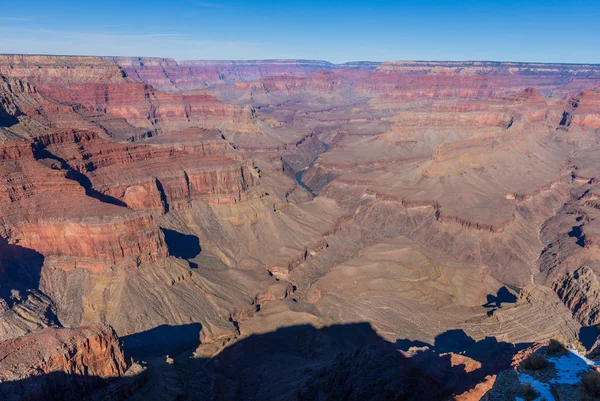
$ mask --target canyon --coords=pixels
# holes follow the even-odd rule
[[[570,346],[597,353],[600,289],[600,187],[600,65],[490,62],[355,62],[342,64],[305,60],[226,61],[178,61],[160,58],[17,55],[0,55],[0,394],[7,400],[33,400],[50,393],[56,399],[217,400],[477,400],[494,387],[494,380],[533,344],[557,337]]]

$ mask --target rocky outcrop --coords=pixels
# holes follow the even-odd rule
[[[600,128],[600,113],[598,110],[600,106],[600,92],[597,90],[587,90],[589,91],[584,91],[573,97],[567,104],[567,108],[564,113],[561,122],[561,128],[567,130],[571,128],[571,126],[584,129],[595,129]]]
[[[129,366],[120,347],[118,338],[112,329],[104,324],[74,329],[65,329],[49,328],[36,333],[5,341],[0,344],[0,393],[5,400],[36,400],[44,398],[50,400],[79,400],[85,393],[98,388],[106,379],[117,378],[123,375]]]
[[[552,284],[552,288],[567,307],[573,312],[573,316],[584,326],[592,326],[600,323],[600,283],[595,273],[588,266],[584,266],[572,272],[570,272],[556,278]]]
[[[65,221],[45,221],[34,224],[24,224],[12,229],[11,241],[15,241],[28,248],[33,249],[47,257],[67,257],[74,258],[76,267],[78,258],[87,259],[98,259],[99,263],[106,262],[106,268],[127,258],[131,258],[138,263],[154,261],[168,255],[163,236],[150,214],[133,214],[125,217],[103,218],[93,217],[88,219]],[[84,243],[80,238],[87,238]]]
[[[48,327],[55,327],[59,326],[58,322],[55,315],[55,308],[50,298],[37,290],[21,291],[12,289],[10,298],[6,299],[0,299],[0,342],[18,337],[44,329]]]

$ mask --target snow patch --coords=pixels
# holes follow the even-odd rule
[[[540,394],[534,401],[548,400],[546,401],[555,401],[550,389],[550,384],[575,384],[579,382],[584,374],[597,365],[595,363],[574,350],[569,350],[568,354],[558,357],[552,357],[548,358],[549,362],[553,363],[557,371],[555,376],[551,379],[549,383],[540,382],[530,375],[525,373],[519,373],[519,379],[522,384],[529,383]],[[523,400],[517,397],[517,400],[521,401]]]
[[[551,392],[549,383],[544,383],[539,381],[535,379],[531,376],[527,374],[520,374],[519,377],[521,383],[523,384],[527,383],[531,384],[534,389],[540,394],[535,400],[541,400],[554,401],[554,398]]]
[[[595,363],[581,355],[576,351],[569,351],[569,354],[556,358],[549,358],[549,361],[554,363],[557,370],[557,376],[551,381],[556,383],[575,384],[579,382],[583,373],[587,372],[591,368],[595,367]]]

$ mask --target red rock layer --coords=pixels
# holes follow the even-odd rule
[[[133,258],[137,263],[153,261],[157,260],[168,255],[162,234],[150,214],[130,214],[129,216],[116,219],[110,219],[94,217],[80,221],[39,221],[33,224],[23,224],[12,229],[11,242],[17,243],[21,246],[33,249],[47,257],[64,257],[98,259],[109,266],[117,263],[127,258]],[[108,266],[95,266],[94,269],[102,269]]]
[[[110,326],[99,324],[93,326],[70,329],[48,328],[36,333],[5,341],[0,344],[0,396],[7,400],[17,399],[21,400],[60,399],[77,400],[86,392],[100,385],[103,379],[121,377],[129,366],[120,347],[119,341],[114,331]]]
[[[571,125],[577,126],[582,128],[595,129],[600,128],[600,91],[597,90],[593,91],[587,91],[583,92],[570,101],[570,106],[563,116],[562,125],[567,128]]]
[[[15,142],[0,145],[0,170],[2,179],[0,181],[0,199],[2,206],[0,213],[0,235],[8,240],[9,244],[17,244],[21,247],[35,250],[45,256],[65,256],[97,259],[102,264],[114,264],[126,258],[133,257],[137,262],[151,261],[167,255],[162,234],[151,215],[143,214],[97,200],[86,195],[86,191],[77,181],[67,178],[65,170],[50,168],[36,160],[32,150],[38,144]],[[52,137],[43,139],[52,142]]]
[[[12,244],[32,249],[46,256],[65,256],[97,259],[103,263],[113,264],[130,257],[139,262],[151,261],[167,255],[162,234],[151,215],[137,212],[92,198],[80,182],[67,178],[69,171],[58,167],[50,168],[34,156],[33,150],[40,147],[39,143],[64,140],[64,136],[53,136],[48,138],[37,138],[35,143],[10,143],[0,151],[4,156],[0,161],[0,199],[3,205],[0,214],[0,234]],[[73,135],[69,132],[66,136],[72,139]]]
[[[236,88],[248,90],[283,91],[298,90],[331,91],[352,88],[358,93],[381,94],[389,98],[409,100],[416,98],[445,98],[450,97],[471,98],[497,96],[508,93],[516,93],[531,86],[550,94],[562,96],[580,88],[595,86],[600,75],[600,69],[593,65],[575,65],[478,62],[406,62],[374,63],[351,63],[339,65],[315,61],[184,61],[178,63],[171,59],[125,58],[104,58],[121,66],[130,78],[153,85],[165,91],[187,91],[203,89],[209,86],[236,83]],[[565,79],[570,75],[574,79]]]
[[[6,132],[0,132],[0,137],[11,135],[13,139],[21,139],[38,135],[42,132],[40,124],[44,127],[61,130],[69,130],[80,129],[96,133],[100,135],[105,134],[104,130],[87,120],[77,113],[75,107],[57,102],[39,93],[36,87],[29,83],[13,77],[0,76],[0,118],[5,118],[5,124],[0,123],[0,127],[4,126],[11,129],[21,120],[24,124],[12,133]],[[8,122],[6,118],[13,118]]]
[[[149,84],[134,81],[126,77],[125,72],[114,63],[94,57],[66,57],[24,56],[2,55],[0,59],[0,73],[25,80],[36,87],[43,94],[62,103],[83,105],[88,111],[100,111],[115,117],[125,118],[130,124],[160,133],[166,130],[181,129],[193,125],[211,128],[235,128],[239,132],[256,130],[249,114],[242,109],[221,102],[210,94],[196,93],[184,95],[157,91]]]
[[[131,209],[156,210],[165,211],[176,203],[198,199],[216,203],[235,203],[249,198],[253,193],[248,191],[259,184],[258,175],[249,163],[241,160],[241,155],[215,133],[191,128],[180,133],[174,133],[153,141],[148,141],[149,145],[116,143],[96,137],[90,137],[83,140],[48,145],[47,150],[65,162],[73,169],[86,175],[92,183],[94,188],[109,196],[122,201]],[[123,177],[123,168],[127,169],[127,174]]]

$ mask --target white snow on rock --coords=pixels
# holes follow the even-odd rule
[[[549,362],[554,364],[557,372],[548,384],[537,380],[529,374],[519,372],[519,379],[522,384],[529,383],[540,394],[534,401],[546,400],[547,401],[555,401],[550,389],[550,385],[554,383],[561,384],[575,384],[579,382],[584,374],[592,368],[596,366],[594,362],[588,359],[574,350],[569,350],[568,354],[558,357],[552,357],[548,358]],[[524,401],[520,398],[517,398],[517,401]]]
[[[527,383],[531,384],[534,389],[540,394],[534,401],[543,400],[550,401],[554,401],[554,398],[550,390],[550,383],[544,383],[534,379],[533,377],[527,374],[520,374],[519,377],[520,382],[524,384]]]

